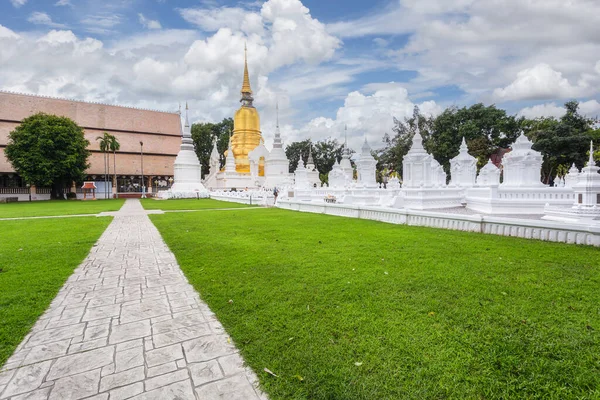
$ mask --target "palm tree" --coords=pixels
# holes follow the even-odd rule
[[[106,132],[104,132],[103,136],[99,136],[95,139],[99,141],[100,150],[103,154],[104,160],[104,168],[105,172],[104,176],[105,184],[105,198],[108,198],[107,189],[107,180],[109,164],[108,159],[108,152],[110,144],[110,135]]]
[[[117,188],[116,166],[116,151],[120,150],[120,144],[117,138],[113,135],[110,135],[109,148],[113,153],[113,175],[114,173],[113,185]],[[114,190],[118,199],[118,189]]]

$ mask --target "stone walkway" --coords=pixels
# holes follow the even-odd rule
[[[48,309],[35,325],[0,372],[0,399],[22,400],[45,399],[143,400],[156,399],[223,399],[234,400],[267,399],[257,388],[255,373],[243,366],[243,361],[220,323],[185,278],[173,255],[148,217],[138,200],[127,200],[87,257],[68,280]]]

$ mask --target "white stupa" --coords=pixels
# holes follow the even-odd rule
[[[361,149],[361,153],[356,163],[357,165],[358,179],[357,179],[360,186],[366,188],[377,188],[376,175],[376,166],[377,162],[374,158],[371,153],[371,149],[367,141],[367,138],[365,134],[364,142]]]
[[[451,168],[451,185],[462,187],[472,187],[476,184],[477,168],[477,159],[469,154],[467,145],[464,137],[463,136],[461,145],[459,149],[459,153],[457,156],[450,160]]]
[[[273,147],[265,162],[265,182],[263,186],[268,188],[272,188],[291,184],[292,180],[289,171],[289,161],[283,148],[283,144],[279,124],[279,108],[277,103],[276,112],[277,117],[276,122],[276,129],[274,137]]]
[[[350,150],[348,146],[347,139],[347,126],[345,126],[345,139],[344,146],[340,163],[340,166],[344,173],[347,182],[352,182],[354,173],[354,170],[351,164],[350,158],[351,158]]]
[[[186,102],[185,123],[182,133],[182,142],[180,150],[174,163],[174,183],[169,191],[163,191],[159,192],[158,197],[167,199],[176,198],[204,198],[209,197],[209,192],[204,186],[201,181],[201,165],[195,152],[191,132],[188,116],[188,106]]]

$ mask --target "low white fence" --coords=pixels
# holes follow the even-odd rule
[[[516,237],[574,244],[582,244],[596,246],[600,246],[600,224],[579,224],[540,220],[533,220],[479,215],[466,215],[415,210],[323,203],[324,204],[281,199],[277,203],[277,207],[290,210],[364,219],[374,220],[388,223],[430,227]]]
[[[251,205],[270,206],[274,205],[274,199],[273,195],[249,193],[247,192],[210,192],[210,198],[213,199],[223,201],[232,202]]]

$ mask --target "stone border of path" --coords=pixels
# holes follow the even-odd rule
[[[109,212],[103,212],[95,214],[79,214],[67,215],[45,216],[20,217],[0,218],[0,221],[22,220],[39,219],[65,218],[84,217],[105,217],[109,216],[113,217],[118,215],[119,211],[111,211]],[[155,215],[168,213],[185,212],[193,212],[216,211],[229,211],[248,210],[263,209],[263,207],[241,207],[237,208],[225,208],[213,209],[169,210],[143,210],[148,215],[155,214]]]
[[[187,280],[169,249],[137,200],[128,199],[87,257],[68,280],[50,306],[18,347],[0,372],[0,399],[22,400],[29,399],[88,399],[101,400],[197,399],[259,400],[268,398],[258,388],[258,380],[254,372],[244,365],[243,359],[220,323]]]

